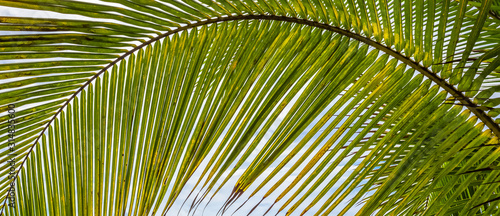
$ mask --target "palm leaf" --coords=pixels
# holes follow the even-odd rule
[[[198,216],[208,206],[219,214],[265,214],[340,215],[344,214],[437,215],[498,214],[499,175],[498,171],[500,126],[497,118],[500,101],[496,96],[500,61],[499,2],[494,0],[472,1],[405,1],[274,0],[242,1],[111,0],[88,2],[69,0],[4,0],[0,4],[11,11],[25,12],[26,16],[2,16],[0,43],[0,140],[2,164],[0,178],[1,215],[168,215],[182,212]],[[15,148],[8,145],[12,117],[15,121]],[[15,106],[16,116],[9,115],[9,104]],[[15,153],[16,163],[8,163]]]

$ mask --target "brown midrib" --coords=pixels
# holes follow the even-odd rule
[[[72,95],[54,115],[52,119],[47,124],[35,141],[33,145],[29,150],[20,167],[13,181],[15,181],[19,173],[28,157],[33,150],[36,144],[54,120],[75,97],[86,87],[93,81],[111,67],[136,51],[154,42],[176,33],[193,28],[205,25],[227,21],[248,20],[268,20],[283,21],[306,25],[334,32],[362,42],[380,50],[399,60],[413,68],[431,80],[453,96],[454,98],[458,100],[480,119],[495,135],[496,137],[500,137],[500,126],[473,102],[461,92],[436,74],[432,72],[427,68],[396,51],[386,46],[367,37],[330,25],[304,19],[283,16],[269,15],[239,15],[235,16],[220,17],[197,22],[173,30],[160,35],[138,46],[127,52],[109,64],[92,77]],[[6,200],[5,198],[0,215],[3,215],[3,211],[5,207]]]

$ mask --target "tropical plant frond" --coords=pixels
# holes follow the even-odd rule
[[[0,5],[25,11],[42,13],[41,17],[1,17],[0,30],[9,34],[0,36],[0,88],[0,161],[8,161],[8,104],[16,105],[16,178],[8,179],[10,166],[3,164],[0,170],[0,200],[3,204],[2,215],[129,215],[172,214],[175,203],[183,201],[188,214],[197,214],[228,186],[232,189],[218,213],[229,214],[236,211],[296,214],[335,215],[354,213],[365,215],[373,213],[439,215],[490,214],[497,213],[499,139],[497,82],[500,63],[499,2],[493,0],[471,1],[400,1],[317,0],[307,1],[243,0],[239,1],[113,0],[90,2],[71,0],[0,0]],[[19,198],[15,208],[7,208],[8,191],[13,181]],[[269,203],[264,209],[258,204]]]

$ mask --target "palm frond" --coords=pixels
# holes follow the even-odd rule
[[[0,30],[6,32],[0,38],[0,119],[1,172],[0,189],[1,215],[156,215],[174,214],[174,203],[183,202],[188,214],[197,214],[228,186],[232,189],[216,214],[230,214],[235,211],[255,213],[257,209],[267,213],[330,215],[350,214],[439,215],[498,214],[499,139],[497,82],[500,63],[499,2],[494,0],[472,1],[401,1],[313,0],[309,1],[241,0],[219,1],[133,0],[107,0],[92,2],[69,0],[0,0],[0,5],[13,10],[43,14],[36,17],[0,16]],[[15,151],[9,149],[9,104],[16,105]],[[11,153],[16,154],[15,175],[9,174]],[[16,192],[15,209],[8,206],[12,187]]]

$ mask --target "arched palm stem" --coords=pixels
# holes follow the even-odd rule
[[[410,58],[395,50],[369,38],[335,26],[305,19],[284,16],[270,15],[253,15],[241,15],[221,17],[209,19],[186,25],[164,33],[145,42],[135,47],[122,55],[106,66],[93,76],[86,82],[61,106],[39,134],[34,143],[28,151],[26,156],[22,162],[13,180],[16,180],[27,159],[42,136],[71,101],[76,98],[79,93],[106,71],[133,53],[153,43],[171,35],[187,30],[201,26],[228,21],[249,20],[269,20],[289,22],[310,26],[329,31],[360,41],[384,52],[414,69],[422,74],[449,93],[464,106],[465,106],[481,120],[493,133],[496,137],[500,137],[500,126],[494,122],[494,120],[483,111],[481,106],[475,103],[456,88],[438,75]],[[4,200],[0,214],[2,216],[9,196]]]

